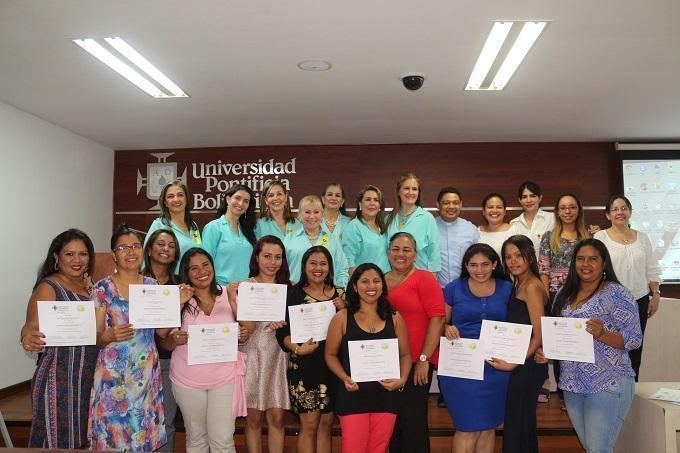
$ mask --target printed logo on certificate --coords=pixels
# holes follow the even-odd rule
[[[390,339],[365,340],[361,341],[348,341],[348,348],[350,364],[350,376],[356,382],[366,382],[377,381],[385,379],[400,379],[399,348],[398,341],[395,337]]]
[[[180,300],[179,287],[176,285],[129,285],[129,321],[135,329],[146,328],[158,328],[179,327],[181,324],[180,311]]]
[[[47,346],[79,346],[96,344],[96,321],[93,301],[37,301],[39,331],[45,335],[44,340]]]
[[[312,303],[296,305],[288,307],[291,335],[291,341],[294,343],[304,343],[311,338],[314,341],[322,341],[326,339],[328,326],[336,311],[332,300]]]
[[[283,284],[271,284],[252,282],[241,282],[238,287],[238,301],[237,320],[242,321],[281,321],[285,319],[285,314],[287,291],[287,286]]]
[[[586,319],[581,318],[549,317],[543,316],[541,319],[543,350],[545,357],[549,359],[564,360],[577,362],[594,363],[594,343],[593,336],[586,331]]]
[[[518,364],[525,364],[526,357],[533,327],[530,325],[487,320],[483,320],[480,335],[480,339],[485,345],[485,359],[489,359],[493,357],[501,359],[509,363]]]
[[[192,325],[188,326],[187,360],[187,365],[193,365],[213,363],[233,362],[237,360],[238,354],[238,341],[239,327],[238,323],[220,323],[212,324]]]

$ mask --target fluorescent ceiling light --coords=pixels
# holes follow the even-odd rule
[[[74,39],[75,43],[148,94],[156,98],[189,97],[179,87],[121,38],[116,37],[112,38],[105,38],[106,42],[122,56],[149,76],[153,80],[166,89],[168,93],[164,91],[107,49],[93,39]]]
[[[495,22],[473,69],[467,85],[467,90],[478,90],[480,89],[508,34],[513,24],[512,22]]]
[[[494,65],[502,49],[507,48],[508,44],[506,40],[514,22],[495,22],[477,61],[465,89],[470,90],[483,90],[498,91],[504,88],[546,26],[548,22],[525,22],[512,46],[507,52],[504,60],[488,86],[484,86],[484,81],[488,79],[489,72]]]

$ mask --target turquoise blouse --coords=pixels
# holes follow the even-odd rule
[[[161,229],[172,230],[177,238],[178,244],[177,244],[179,256],[175,271],[175,275],[179,273],[179,264],[181,259],[185,252],[191,248],[201,246],[201,235],[198,229],[193,229],[188,233],[185,232],[173,223],[168,224],[164,223],[163,218],[159,217],[153,221],[149,228],[145,238],[144,244],[145,246],[151,234],[157,230]]]
[[[286,236],[302,228],[301,222],[297,219],[292,222],[286,223],[285,231],[282,231],[276,221],[269,218],[260,218],[257,222],[255,230],[255,235],[258,240],[262,237],[266,235],[276,236],[283,241]]]
[[[248,278],[249,272],[249,265],[253,247],[241,230],[240,224],[238,234],[234,232],[224,216],[223,216],[208,223],[203,230],[203,235],[202,248],[208,252],[213,257],[216,280],[219,285],[226,285],[234,281],[243,281]]]
[[[399,229],[398,220],[398,216],[395,216],[392,222],[388,227],[388,241],[395,233],[403,231],[410,233],[416,240],[417,255],[415,265],[416,268],[430,271],[431,272],[439,272],[441,268],[440,243],[439,232],[433,215],[421,207],[417,206],[415,210],[408,218],[403,226]]]
[[[347,260],[341,246],[339,240],[328,231],[325,225],[321,224],[321,233],[316,245],[324,245],[329,251],[333,260],[334,272],[334,285],[345,288],[349,280]],[[300,229],[286,236],[284,240],[285,249],[290,272],[291,281],[295,282],[299,281],[301,274],[301,264],[302,256],[312,245],[303,228]]]
[[[341,214],[340,213],[337,222],[331,234],[339,241],[341,242],[344,230],[349,223],[352,219],[351,217]],[[326,223],[325,219],[322,219],[322,223],[326,229],[330,232],[330,229]]]
[[[391,270],[387,256],[388,240],[386,234],[380,234],[375,231],[368,225],[356,217],[348,223],[343,232],[341,244],[350,268],[357,267],[361,264],[370,262],[376,264],[385,273]]]

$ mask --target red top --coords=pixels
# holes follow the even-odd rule
[[[427,330],[431,317],[445,317],[445,309],[443,293],[441,288],[431,272],[423,270],[416,269],[410,276],[388,292],[388,299],[391,305],[404,319],[407,327],[412,361],[417,362],[421,353],[425,340]],[[438,362],[438,345],[429,360],[435,367]]]

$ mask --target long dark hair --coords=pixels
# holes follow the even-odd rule
[[[157,279],[156,275],[154,275],[151,263],[151,250],[158,236],[163,233],[170,235],[174,241],[176,246],[175,249],[175,254],[173,260],[167,264],[169,278],[167,284],[173,285],[177,284],[177,280],[174,271],[179,260],[180,252],[179,243],[174,231],[167,229],[160,229],[154,231],[149,235],[144,248],[144,275]]]
[[[367,192],[371,191],[375,192],[378,196],[379,200],[379,211],[377,214],[375,222],[381,234],[385,234],[387,232],[387,228],[385,224],[384,215],[384,201],[382,193],[379,188],[373,185],[367,185],[358,193],[357,198],[356,218],[365,223],[363,213],[361,210],[361,204],[363,197]]]
[[[223,290],[221,286],[217,285],[215,278],[214,263],[211,255],[206,251],[199,247],[194,247],[185,252],[180,262],[179,273],[178,279],[180,283],[191,284],[189,277],[189,264],[192,257],[198,255],[203,255],[208,259],[213,269],[213,278],[209,285],[210,293],[215,296],[221,295]],[[198,315],[198,309],[187,302],[182,309],[182,317],[186,311],[193,316]],[[195,295],[194,298],[200,303],[199,299]]]
[[[160,207],[162,223],[171,228],[171,215],[169,209],[165,203],[165,198],[169,189],[174,186],[179,187],[183,190],[186,201],[186,205],[184,211],[184,222],[189,230],[198,230],[198,226],[191,216],[191,209],[190,205],[191,195],[183,181],[179,179],[175,179],[164,186],[158,199],[158,203]]]
[[[48,249],[46,258],[38,269],[36,281],[33,288],[34,290],[42,280],[58,272],[56,256],[61,252],[65,245],[74,240],[81,240],[85,245],[89,255],[89,260],[86,272],[91,276],[94,269],[95,261],[95,254],[93,244],[88,235],[79,229],[71,228],[57,235],[52,241]]]
[[[562,311],[572,300],[578,292],[581,281],[575,270],[575,265],[578,253],[580,249],[586,246],[590,246],[596,249],[603,261],[604,269],[602,280],[610,282],[620,283],[615,273],[609,253],[606,247],[600,240],[592,238],[588,238],[581,241],[575,246],[566,280],[561,289],[557,294],[553,306],[553,316],[561,316]],[[589,299],[600,289],[599,285],[585,300]]]
[[[226,212],[228,207],[227,198],[232,196],[238,191],[244,191],[249,194],[250,198],[249,204],[246,212],[241,215],[238,220],[242,232],[248,241],[252,244],[256,243],[255,229],[257,218],[255,211],[255,200],[253,191],[248,187],[244,185],[233,185],[224,194],[222,198],[221,204],[217,212],[216,218],[222,217]]]
[[[509,277],[507,276],[502,267],[500,258],[493,248],[487,244],[481,243],[477,243],[470,246],[463,255],[461,273],[460,278],[470,278],[470,275],[467,266],[474,255],[481,254],[488,258],[492,263],[496,263],[496,265],[492,272],[491,278],[502,280],[510,281]]]
[[[273,219],[269,208],[267,205],[266,200],[269,193],[272,189],[278,186],[282,189],[286,199],[284,206],[283,219],[285,223],[294,223],[295,219],[290,207],[290,202],[288,192],[280,180],[271,180],[265,183],[260,196],[260,218]]]
[[[533,241],[524,235],[513,235],[504,241],[501,252],[504,270],[509,277],[511,274],[505,259],[506,245],[515,245],[518,249],[524,261],[528,263],[530,272],[537,278],[540,278],[535,250]]]
[[[323,199],[329,187],[334,186],[336,186],[340,188],[341,195],[343,199],[344,200],[345,200],[339,209],[339,211],[342,215],[347,216],[348,216],[345,205],[346,204],[346,200],[344,188],[339,183],[335,182],[331,182],[327,184],[326,184],[320,197],[322,201],[322,206],[325,210],[325,207],[323,203]]]
[[[357,282],[366,271],[373,270],[377,272],[382,282],[382,293],[379,297],[377,303],[377,312],[380,318],[384,320],[393,315],[394,311],[391,307],[387,299],[388,289],[384,275],[381,269],[376,265],[372,263],[364,263],[357,267],[350,278],[347,286],[345,295],[348,311],[352,314],[356,313],[360,307],[360,298],[356,288]]]
[[[334,272],[333,260],[329,250],[325,246],[317,245],[309,248],[303,255],[301,261],[301,273],[300,278],[295,287],[301,290],[309,284],[308,278],[305,270],[307,262],[312,254],[320,252],[323,253],[327,260],[329,265],[329,270],[328,274],[324,280],[324,286],[331,288],[335,287],[333,278]]]
[[[249,277],[255,277],[260,273],[259,264],[257,260],[258,255],[260,254],[265,244],[270,244],[280,246],[282,253],[282,262],[280,267],[275,276],[275,282],[279,284],[285,284],[290,286],[290,273],[285,251],[285,248],[282,242],[278,237],[270,235],[265,235],[258,240],[254,245],[249,264]]]

